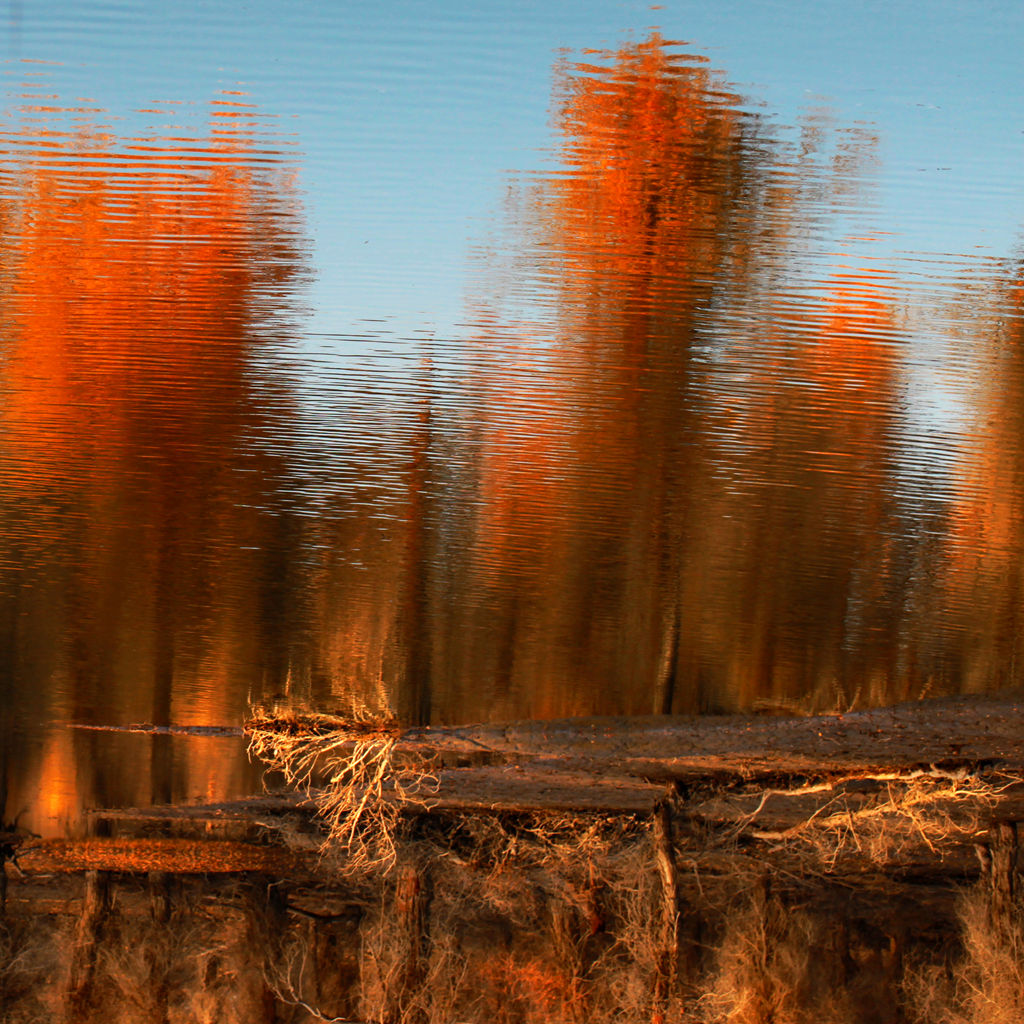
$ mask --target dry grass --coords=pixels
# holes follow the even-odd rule
[[[103,995],[103,1004],[119,1008],[111,1014],[114,1019],[164,1021],[168,1016],[171,989],[182,990],[190,977],[192,964],[190,954],[198,952],[202,947],[195,939],[191,929],[176,921],[168,926],[150,922],[128,929],[124,925],[100,948],[96,987]]]
[[[739,788],[708,798],[708,821],[692,805],[676,809],[690,830],[676,847],[676,871],[690,869],[686,912],[700,937],[669,934],[666,893],[647,821],[586,815],[432,815],[417,824],[416,838],[399,830],[402,808],[428,802],[435,777],[428,762],[409,759],[399,727],[390,719],[274,718],[256,714],[249,725],[250,753],[314,799],[326,833],[323,849],[343,851],[342,871],[363,871],[382,885],[380,910],[362,928],[361,1018],[405,1024],[463,1020],[519,1021],[675,1021],[685,1024],[860,1024],[879,1019],[904,1019],[921,1024],[1000,1024],[1024,1021],[1024,928],[1017,917],[995,926],[980,895],[963,902],[963,956],[950,967],[927,962],[900,977],[902,949],[891,932],[892,947],[856,946],[868,959],[854,963],[847,935],[837,939],[837,896],[830,912],[800,906],[801,895],[851,877],[852,856],[877,867],[940,858],[952,843],[963,847],[982,836],[1009,789],[1024,785],[1019,775],[930,769],[857,775],[759,792]],[[429,923],[422,946],[413,948],[389,872],[398,861],[430,878]],[[274,989],[281,1002],[330,1020],[302,995],[304,962],[298,953]],[[715,893],[706,899],[701,871]],[[773,871],[779,887],[762,883]]]
[[[666,1020],[676,1019],[680,1011],[679,992],[671,992],[665,1006],[655,1008],[654,995],[658,976],[663,966],[664,946],[657,922],[661,920],[663,892],[653,853],[645,846],[636,849],[631,857],[621,859],[602,898],[610,925],[612,942],[590,970],[595,989],[593,999],[595,1011],[601,1009],[606,1020],[652,1020],[660,1012]]]
[[[701,1020],[713,1024],[852,1024],[857,1020],[848,995],[834,978],[827,977],[829,964],[822,952],[828,941],[828,922],[798,909],[789,909],[761,888],[747,904],[729,916],[728,924],[716,950],[715,965],[699,1003]]]
[[[268,770],[281,773],[287,785],[304,792],[313,800],[326,833],[321,850],[338,855],[343,870],[353,873],[375,869],[389,871],[396,859],[396,836],[403,806],[422,805],[436,789],[436,777],[430,763],[399,752],[402,732],[393,720],[344,719],[323,715],[272,716],[256,709],[246,725],[250,757],[264,764]]]
[[[303,1019],[324,1024],[360,1024],[357,1020],[346,1015],[337,1015],[323,1005],[317,989],[319,980],[317,968],[306,935],[286,934],[269,939],[268,948],[261,950],[264,956],[264,979],[269,991],[280,1005],[306,1015]]]
[[[472,833],[472,859],[460,859],[443,850],[430,867],[436,880],[435,905],[443,898],[446,918],[464,930],[474,917],[496,937],[482,943],[488,952],[471,960],[477,1003],[462,1009],[466,1020],[588,1022],[655,1020],[654,991],[664,955],[664,937],[655,923],[661,921],[663,893],[647,822],[580,815],[526,815],[513,820],[468,820]]]
[[[1000,919],[993,919],[987,892],[978,887],[963,895],[959,908],[962,950],[952,964],[915,964],[909,968],[905,980],[905,999],[910,1019],[917,1024],[1020,1024],[1024,1019],[1024,917],[1019,906]]]
[[[93,968],[87,994],[65,1005],[65,1018],[81,1024],[238,1024],[268,1019],[263,1009],[266,991],[261,964],[271,944],[269,937],[282,917],[267,915],[263,890],[246,882],[234,887],[219,885],[214,891],[199,882],[187,892],[175,885],[166,915],[150,891],[124,879],[97,934],[97,942],[91,953]]]
[[[650,1017],[652,979],[659,951],[643,946],[651,939],[647,925],[659,890],[643,826],[596,817],[528,815],[497,817],[469,815],[452,817],[438,833],[415,843],[403,842],[399,876],[413,863],[429,884],[429,937],[418,952],[411,947],[408,921],[395,911],[395,887],[385,888],[379,908],[363,930],[362,1014],[366,1019],[405,1022],[491,1021],[495,1024],[560,1021],[599,1024],[616,1020],[644,1020]],[[620,936],[618,914],[628,914],[633,930]],[[625,946],[634,940],[643,947],[639,952]]]
[[[468,1007],[476,1007],[480,979],[470,972],[469,961],[457,937],[457,923],[446,916],[444,907],[438,907],[437,919],[431,922],[434,933],[427,949],[420,953],[409,949],[409,937],[403,925],[388,906],[382,904],[380,911],[363,933],[360,986],[360,1019],[368,1021],[388,1021],[394,1024],[417,1024],[458,1020]]]
[[[493,1024],[609,1024],[620,1021],[674,1024],[867,1024],[882,1020],[922,1024],[1007,1024],[1024,1020],[1024,921],[1018,907],[994,919],[986,889],[966,893],[959,908],[962,934],[944,949],[916,948],[914,966],[903,973],[903,947],[886,932],[856,933],[839,884],[825,897],[819,882],[792,884],[762,864],[759,885],[743,875],[704,878],[711,901],[699,902],[691,880],[685,914],[703,919],[696,964],[679,971],[675,987],[657,1000],[657,979],[664,969],[663,890],[651,837],[643,823],[589,817],[452,818],[448,834],[401,841],[397,871],[377,876],[379,901],[358,926],[334,933],[345,946],[316,945],[320,924],[256,893],[219,900],[216,916],[180,905],[167,923],[115,914],[98,950],[96,998],[80,1021],[192,1023],[271,1019],[263,993],[270,989],[278,1020],[434,1024],[485,1020]],[[55,1019],[60,1015],[42,1011],[42,969],[50,969],[62,936],[55,933],[42,945],[0,925],[0,987],[6,1022]],[[423,907],[413,912],[401,886],[411,867],[422,880]]]
[[[0,1013],[5,1024],[18,1024],[53,1019],[59,1016],[62,983],[67,971],[67,937],[50,922],[39,924],[0,918]]]

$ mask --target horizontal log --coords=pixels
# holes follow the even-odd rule
[[[251,872],[297,877],[315,875],[318,858],[315,852],[298,852],[275,846],[236,842],[161,838],[88,838],[35,840],[21,853],[18,866],[25,875],[54,874],[86,870],[138,873],[165,872],[176,874],[229,874]]]

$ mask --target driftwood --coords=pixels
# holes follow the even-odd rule
[[[157,725],[150,723],[134,723],[121,725],[63,722],[62,727],[76,730],[156,735],[179,735],[236,738],[243,736],[243,728],[235,726],[205,726]]]

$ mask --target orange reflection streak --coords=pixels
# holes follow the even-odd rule
[[[966,551],[985,552],[997,558],[1005,556],[1018,541],[1024,468],[1019,454],[1024,418],[1018,395],[1022,370],[1020,321],[1024,313],[1024,290],[1019,279],[1007,284],[1000,282],[992,289],[996,316],[984,322],[987,335],[983,340],[983,349],[989,365],[982,396],[979,454],[970,463],[961,485],[962,494],[954,516],[954,546]]]
[[[474,540],[477,599],[486,609],[487,648],[479,653],[508,692],[531,699],[506,714],[589,713],[604,680],[624,689],[623,708],[645,712],[675,607],[662,588],[675,587],[680,555],[680,496],[689,486],[683,452],[695,427],[685,399],[697,313],[741,266],[757,224],[759,166],[738,101],[704,65],[657,35],[614,51],[594,51],[587,63],[562,62],[556,69],[556,125],[561,169],[526,192],[518,228],[542,267],[540,301],[555,308],[550,323],[519,322],[513,352],[506,331],[492,329],[493,318],[481,314],[481,350],[501,352],[478,379],[484,410],[480,427],[479,505]]]
[[[735,101],[708,71],[655,33],[648,40],[613,51],[591,51],[602,63],[562,63],[556,70],[557,126],[563,170],[541,184],[532,221],[557,270],[555,287],[559,318],[557,348],[545,353],[544,325],[523,325],[523,350],[537,353],[521,366],[505,367],[489,389],[498,408],[489,432],[489,456],[483,488],[488,517],[507,522],[519,500],[551,509],[563,484],[565,448],[594,455],[602,449],[620,447],[636,413],[634,397],[626,388],[655,347],[670,347],[684,360],[693,310],[706,295],[723,261],[729,215],[736,212],[730,188],[745,171],[742,131]],[[593,430],[606,415],[615,418],[599,438]],[[588,352],[603,348],[603,363],[594,368]],[[522,391],[507,387],[508,378],[524,383]],[[488,542],[492,552],[501,545],[493,535]]]
[[[1024,395],[1024,265],[1017,264],[987,289],[972,289],[968,300],[972,323],[978,324],[974,348],[981,353],[982,381],[977,398],[975,435],[960,465],[948,537],[947,593],[948,619],[970,639],[958,667],[968,692],[1003,686],[1019,686],[1024,632],[1024,529]],[[979,303],[979,293],[988,300]]]
[[[681,284],[694,285],[701,274],[715,274],[722,256],[722,222],[744,168],[743,136],[735,98],[726,93],[712,73],[674,50],[675,45],[655,35],[643,42],[601,54],[603,63],[564,65],[557,70],[558,130],[562,138],[561,157],[566,172],[551,178],[546,187],[544,217],[551,241],[563,257],[563,300],[582,319],[598,319],[610,304],[621,312],[650,313],[648,303],[676,299]]]
[[[237,146],[210,148],[217,155],[203,175],[148,173],[128,158],[107,162],[101,174],[92,159],[61,167],[31,163],[19,169],[22,187],[15,199],[20,217],[4,251],[8,286],[4,316],[13,345],[4,372],[9,393],[3,415],[6,434],[19,437],[20,457],[33,463],[32,481],[59,474],[65,458],[80,459],[82,442],[99,451],[111,451],[127,442],[132,408],[140,405],[141,391],[173,386],[175,381],[199,382],[211,368],[239,382],[246,324],[240,314],[253,283],[257,240],[248,222],[253,208],[252,177]]]
[[[47,832],[53,835],[72,830],[75,820],[82,811],[83,807],[79,791],[77,774],[74,770],[75,760],[71,734],[67,732],[53,732],[47,738],[40,764],[32,801],[34,818]]]
[[[274,677],[287,643],[268,653],[267,615],[278,615],[284,585],[259,561],[284,529],[263,511],[272,500],[280,471],[277,458],[244,448],[253,432],[264,433],[283,397],[265,392],[254,402],[251,357],[267,334],[268,313],[286,311],[299,266],[298,211],[283,164],[245,129],[229,134],[221,127],[206,136],[139,140],[26,128],[3,136],[0,279],[4,292],[0,468],[5,496],[0,514],[13,525],[24,577],[0,594],[12,620],[24,623],[15,642],[22,701],[39,704],[38,720],[223,722],[259,673]],[[146,802],[237,791],[245,774],[237,750],[194,743],[182,758],[166,743],[132,747],[133,771],[112,781],[85,737],[68,743],[48,743],[45,764],[21,768],[42,781],[39,810],[49,822],[74,818],[76,808],[54,806],[63,801]]]
[[[820,297],[804,313],[798,325],[799,336],[809,338],[809,344],[797,344],[794,357],[784,365],[775,364],[774,371],[780,379],[795,379],[808,394],[803,416],[813,409],[818,421],[810,423],[812,434],[801,432],[800,439],[809,443],[807,465],[821,471],[850,475],[856,468],[873,466],[887,452],[886,433],[891,427],[898,377],[898,335],[895,312],[897,294],[893,283],[881,272],[868,268],[840,273],[820,284]],[[773,390],[776,398],[787,395],[785,386]],[[873,501],[881,496],[877,488],[872,486]],[[794,352],[790,346],[779,346],[785,351]],[[776,416],[775,429],[781,425]]]
[[[896,287],[885,275],[869,268],[840,273],[818,285],[814,297],[798,314],[780,303],[773,349],[780,355],[764,363],[743,430],[745,470],[752,492],[744,495],[743,508],[723,510],[740,525],[737,590],[724,596],[737,603],[721,617],[733,625],[732,635],[717,638],[721,651],[727,652],[729,684],[742,707],[763,700],[795,701],[813,695],[826,704],[855,695],[885,702],[893,686],[900,615],[888,590],[890,547],[885,538],[892,533],[895,431],[901,370]]]

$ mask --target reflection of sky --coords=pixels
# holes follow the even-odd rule
[[[131,115],[156,101],[183,100],[178,123],[199,127],[206,119],[208,101],[221,89],[245,89],[282,134],[294,133],[315,253],[314,330],[337,335],[373,329],[366,321],[384,321],[401,336],[422,328],[448,335],[465,315],[466,253],[498,216],[509,171],[542,168],[547,141],[551,70],[559,48],[613,47],[656,24],[667,38],[683,38],[781,124],[792,124],[807,110],[827,108],[839,125],[863,121],[881,127],[879,184],[868,230],[893,232],[871,249],[1005,256],[1018,244],[1024,211],[1019,175],[1022,153],[1024,8],[1014,0],[980,4],[829,0],[670,2],[653,11],[647,4],[606,0],[532,3],[441,0],[355,4],[197,2],[10,0],[1,52],[13,58],[57,62],[31,67],[44,87],[66,103],[80,96],[123,118],[118,130],[153,126],[152,115]],[[29,66],[7,64],[8,89]]]

